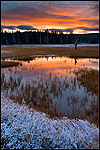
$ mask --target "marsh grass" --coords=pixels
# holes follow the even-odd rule
[[[49,117],[53,117],[55,116],[60,117],[60,111],[57,110],[56,106],[53,105],[53,101],[51,97],[50,99],[49,91],[50,92],[44,85],[43,87],[43,83],[36,86],[32,84],[28,81],[27,80],[25,84],[23,83],[21,83],[22,78],[20,77],[15,78],[11,76],[9,77],[8,82],[5,78],[5,74],[3,72],[1,75],[1,80],[2,90],[5,90],[6,95],[8,95],[10,99],[14,100],[15,98],[15,102],[17,102],[21,105],[23,103],[23,99],[26,105],[29,105],[30,109],[32,107],[39,111],[47,113],[47,114],[51,116]],[[39,96],[39,91],[41,91],[41,96]],[[55,91],[54,88],[52,92],[55,94]],[[47,81],[46,84],[47,86]]]
[[[80,69],[80,70],[76,72],[77,78],[77,79],[81,85],[82,85],[87,88],[87,91],[92,91],[90,92],[95,93],[99,98],[99,71],[97,70],[89,69],[91,70],[85,69]]]
[[[34,80],[23,82],[22,81],[22,77],[15,77],[11,75],[8,80],[6,80],[5,73],[2,72],[1,75],[1,86],[3,91],[5,91],[6,95],[10,97],[10,99],[15,100],[15,102],[17,102],[21,105],[23,102],[24,99],[25,104],[29,106],[30,109],[31,107],[37,110],[37,111],[44,112],[52,118],[53,117],[57,117],[59,118],[63,116],[60,110],[57,106],[58,99],[60,100],[59,103],[63,103],[63,98],[62,100],[63,94],[63,92],[67,92],[66,91],[70,86],[70,90],[73,89],[75,90],[77,82],[77,79],[75,78],[74,78],[69,82],[65,76],[65,79],[61,82],[60,78],[56,76],[51,80],[52,73],[50,73],[50,74],[46,80],[44,81],[42,77],[41,78],[40,82]],[[97,125],[99,125],[99,116],[98,118],[99,110],[99,100],[95,99],[96,98],[89,100],[89,99],[86,95],[82,96],[81,100],[79,96],[69,96],[69,95],[66,97],[67,103],[67,107],[69,107],[71,109],[64,115],[70,118],[79,118],[84,120],[86,119],[90,122],[92,122],[96,124]],[[82,75],[82,70],[79,71],[78,79],[81,79],[80,78],[80,72]],[[83,70],[83,72],[85,76],[87,72],[87,70],[85,74]],[[90,101],[90,106],[88,105],[89,101]],[[90,86],[89,91],[91,88]],[[56,102],[55,101],[56,98]]]
[[[88,116],[87,119],[89,122],[95,122],[95,124],[99,125],[99,71],[97,70],[89,69],[91,70],[84,69],[82,69],[76,72],[78,83],[79,81],[79,84],[85,87],[86,87],[87,91],[91,92],[92,94],[96,94],[98,98],[96,101],[95,98],[92,100],[91,101],[90,107],[89,108],[85,108],[84,116],[83,113],[81,113],[79,114],[80,118],[82,118],[80,117],[85,118],[85,116]],[[88,101],[88,97],[86,95],[83,100],[84,103]]]

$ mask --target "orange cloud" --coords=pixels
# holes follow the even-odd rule
[[[26,25],[32,26],[35,28],[39,28],[42,26],[48,27],[51,28],[59,28],[64,29],[71,28],[75,28],[83,26],[89,28],[94,28],[99,27],[99,13],[98,15],[99,10],[98,3],[96,2],[87,2],[89,1],[83,2],[84,1],[80,2],[69,1],[63,2],[39,2],[40,1],[36,2],[29,1],[28,3],[26,0],[24,4],[24,2],[20,2],[14,1],[12,6],[11,2],[2,2],[3,7],[1,7],[1,25],[9,25],[7,26],[13,25],[11,26]],[[8,5],[9,7],[6,6]]]

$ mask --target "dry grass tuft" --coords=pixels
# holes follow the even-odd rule
[[[99,95],[99,71],[97,70],[92,70],[94,69],[89,70],[85,69],[83,69],[79,70],[77,73],[76,71],[77,76],[77,80],[81,83],[80,84],[87,88],[87,90],[92,92],[93,93],[97,94],[98,97]]]

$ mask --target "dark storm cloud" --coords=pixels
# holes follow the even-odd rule
[[[90,25],[99,25],[99,20],[97,19],[92,20],[91,18],[91,20],[87,19],[80,19],[80,21],[85,22],[86,22]]]
[[[39,7],[35,8],[31,8],[24,6],[26,7],[14,8],[5,10],[4,13],[2,10],[2,19],[7,19],[5,20],[10,19],[18,19],[23,18],[23,20],[27,20],[27,18],[33,18],[31,19],[40,18],[51,18],[66,19],[71,19],[75,18],[72,16],[68,16],[53,14],[49,14],[46,10],[50,9],[49,8],[49,4],[48,7],[45,8],[45,5],[41,6],[43,7],[37,8]]]
[[[37,28],[33,28],[32,26],[22,25],[17,26],[15,27],[22,30],[28,30],[26,29],[31,30],[37,30]]]
[[[76,28],[72,28],[64,29],[63,32],[71,32],[75,30],[76,29],[80,29],[86,31],[99,31],[99,30],[98,26],[97,28],[93,28],[83,27],[78,27]]]
[[[71,32],[75,30],[76,29],[80,29],[86,31],[99,31],[99,28],[93,28],[81,27],[76,27],[78,28],[73,28],[61,29],[49,29],[50,31],[54,30],[52,31],[61,32],[61,31],[64,32]]]
[[[76,29],[81,29],[87,31],[99,31],[99,30],[98,26],[97,28],[91,28],[83,27],[79,27]]]
[[[27,30],[37,30],[37,28],[33,28],[32,26],[24,25],[21,25],[17,26],[1,26],[1,29],[8,29],[12,30],[16,29]]]
[[[12,30],[16,29],[16,26],[1,26],[1,29],[6,29],[4,28]]]
[[[60,19],[74,19],[76,17],[70,16],[59,15],[55,15]]]

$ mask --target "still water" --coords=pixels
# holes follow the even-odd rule
[[[7,80],[11,74],[14,77],[22,77],[22,79],[21,83],[25,83],[24,84],[28,81],[32,84],[38,88],[39,88],[40,84],[45,87],[49,94],[49,98],[52,98],[53,102],[54,105],[61,111],[62,115],[66,114],[67,116],[69,113],[69,117],[73,113],[76,117],[79,112],[79,111],[83,112],[86,110],[83,108],[89,108],[92,101],[97,99],[97,95],[90,93],[92,92],[87,92],[86,88],[82,86],[80,86],[77,80],[75,72],[79,70],[80,69],[86,69],[84,68],[99,70],[99,59],[85,58],[75,58],[77,59],[65,57],[45,56],[47,57],[40,56],[36,56],[30,61],[17,61],[22,63],[23,64],[16,67],[4,68],[1,71],[5,73],[6,77]],[[42,96],[43,92],[40,90],[38,90],[38,95]],[[55,86],[55,88],[54,92],[52,92],[51,87],[52,87]],[[85,102],[84,104],[84,99],[89,99]],[[13,60],[9,60],[7,61],[11,61]]]

